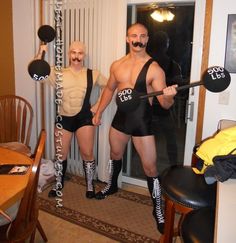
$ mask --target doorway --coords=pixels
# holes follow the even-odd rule
[[[168,4],[164,3],[156,5],[152,4],[132,4],[127,6],[127,28],[133,23],[138,22],[143,24],[148,28],[149,34],[149,42],[147,48],[148,54],[156,60],[166,73],[167,86],[176,83],[182,85],[190,83],[191,69],[193,35],[194,27],[194,22],[195,2]],[[184,164],[186,136],[188,118],[189,98],[189,90],[185,90],[178,93],[175,98],[175,103],[172,108],[168,111],[161,109],[157,102],[154,101],[153,112],[153,129],[155,137],[157,150],[157,168],[160,173],[168,167],[175,164]],[[124,163],[122,177],[123,182],[146,187],[146,178],[138,155],[131,141],[128,145],[123,159]],[[162,9],[169,10],[175,15],[174,20],[159,22],[151,18],[151,14],[156,9]],[[159,46],[163,45],[162,49],[166,47],[165,57],[168,57],[168,62],[161,57]],[[180,71],[180,75],[171,75],[174,69],[174,65],[178,66]]]

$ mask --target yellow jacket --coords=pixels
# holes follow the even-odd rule
[[[208,166],[213,164],[213,158],[217,155],[226,155],[228,154],[236,148],[236,126],[228,128],[227,128],[220,131],[215,135],[214,136],[209,138],[202,143],[199,147],[196,153],[196,155],[204,161],[204,164],[201,170],[197,169],[198,168],[193,168],[193,171],[198,174],[203,174],[205,170]],[[235,150],[232,154],[236,154]]]

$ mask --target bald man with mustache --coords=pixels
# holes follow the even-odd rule
[[[91,70],[83,66],[83,62],[86,55],[86,48],[83,42],[75,41],[70,44],[68,55],[69,61],[69,66],[61,70],[60,82],[59,84],[63,93],[62,98],[62,102],[60,102],[57,109],[58,111],[58,115],[55,121],[60,123],[61,129],[55,126],[55,146],[61,146],[60,153],[62,163],[62,169],[60,173],[58,173],[61,178],[49,193],[48,197],[55,197],[60,194],[61,191],[64,186],[64,181],[67,165],[67,158],[71,143],[72,135],[75,134],[81,156],[83,160],[83,166],[85,174],[87,187],[86,196],[88,198],[93,198],[95,195],[94,182],[93,177],[94,179],[96,165],[93,151],[94,143],[95,127],[92,122],[93,114],[96,113],[98,102],[91,106],[90,101],[90,96],[92,91],[95,86],[99,86],[102,91],[108,81],[98,70]],[[51,72],[49,78],[43,82],[49,83],[56,88],[56,69],[51,67]],[[46,45],[41,45],[36,59],[40,59],[43,52],[47,49]],[[58,142],[60,136],[60,145]]]
[[[112,194],[118,192],[117,180],[122,167],[122,159],[127,143],[131,139],[138,154],[141,160],[144,172],[146,176],[148,188],[153,202],[153,215],[156,221],[158,230],[163,234],[164,226],[164,216],[162,211],[161,198],[161,190],[156,163],[156,149],[155,141],[151,125],[152,117],[152,98],[141,100],[140,105],[133,111],[127,113],[120,110],[118,105],[116,113],[112,122],[109,135],[110,147],[111,147],[109,165],[109,174],[107,186],[95,195],[95,199],[103,199]],[[129,53],[112,64],[110,70],[110,76],[100,101],[99,106],[93,120],[94,125],[99,125],[101,122],[102,113],[110,102],[115,91],[119,92],[121,90],[130,88],[144,95],[153,92],[163,90],[163,95],[157,97],[162,107],[168,109],[173,105],[176,92],[176,85],[168,87],[166,87],[165,76],[164,72],[158,64],[146,53],[146,46],[148,42],[148,31],[146,27],[140,23],[136,23],[128,28],[126,40],[129,46]]]

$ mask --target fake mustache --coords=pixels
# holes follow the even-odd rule
[[[72,61],[76,61],[81,62],[81,60],[77,58],[73,58],[75,59],[72,59]]]
[[[145,46],[147,45],[140,42],[132,42],[132,45],[135,47],[139,46],[141,48],[147,47]]]

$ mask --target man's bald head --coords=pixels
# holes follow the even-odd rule
[[[132,33],[133,30],[137,28],[140,29],[140,28],[144,30],[146,33],[148,37],[148,29],[143,24],[139,23],[135,23],[133,24],[129,27],[127,31],[127,35],[130,35],[128,34]]]
[[[69,48],[69,52],[73,51],[74,50],[79,50],[84,52],[85,55],[86,51],[86,48],[83,42],[77,41],[73,41],[75,42],[72,42]]]

